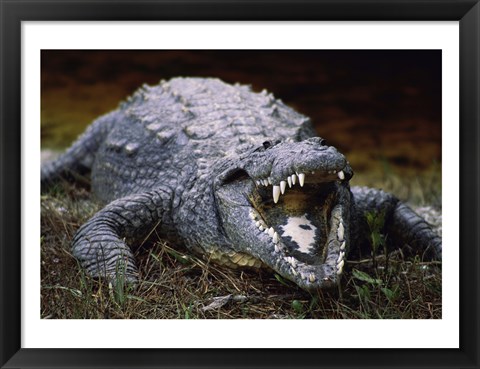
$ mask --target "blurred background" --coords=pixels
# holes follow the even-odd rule
[[[164,50],[155,51],[129,50],[43,50],[41,57],[41,127],[42,149],[59,150],[66,148],[96,117],[116,108],[119,103],[144,83],[156,84],[161,80],[176,76],[193,76],[216,77],[230,83],[238,82],[251,85],[254,91],[267,90],[301,113],[310,117],[319,135],[347,156],[355,172],[352,184],[371,185],[395,192],[399,197],[421,203],[441,203],[441,50]]]

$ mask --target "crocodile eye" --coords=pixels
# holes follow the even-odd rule
[[[311,141],[310,142],[321,145],[322,146],[329,146],[329,145],[325,139],[320,137],[313,137],[307,140]]]
[[[319,144],[322,146],[329,146],[329,145],[325,139],[321,138],[319,138]]]
[[[262,144],[265,150],[266,149],[268,149],[271,145],[272,147],[272,143],[270,141],[266,141]]]

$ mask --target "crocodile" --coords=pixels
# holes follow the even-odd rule
[[[378,189],[349,186],[353,171],[345,156],[315,133],[310,119],[291,108],[265,90],[255,93],[250,86],[226,83],[216,78],[194,78],[178,77],[152,86],[144,85],[112,111],[96,119],[72,145],[56,159],[41,166],[42,193],[60,181],[76,181],[80,178],[88,178],[92,194],[104,206],[77,230],[71,245],[73,254],[91,277],[117,281],[120,272],[126,283],[138,283],[139,275],[134,256],[135,247],[153,232],[170,241],[183,244],[192,252],[228,267],[268,268],[308,292],[339,286],[347,258],[356,258],[368,245],[368,213],[381,215],[384,220],[381,232],[388,235],[389,243],[433,259],[441,260],[441,238],[422,217],[393,195]]]

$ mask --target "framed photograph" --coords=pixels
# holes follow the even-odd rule
[[[477,1],[405,2],[197,2],[40,2],[2,2],[1,82],[1,265],[0,358],[1,368],[34,367],[424,367],[479,368],[479,326],[478,163],[480,6]]]

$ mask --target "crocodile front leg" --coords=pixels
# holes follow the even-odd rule
[[[380,231],[387,236],[387,242],[391,245],[401,248],[407,254],[420,253],[424,258],[441,260],[442,256],[442,240],[438,235],[424,219],[415,213],[412,209],[392,195],[383,191],[365,187],[352,187],[352,192],[354,200],[352,215],[352,234],[357,239],[353,242],[359,246],[357,250],[350,250],[355,254],[356,252],[365,255],[370,253],[369,231],[369,226],[366,217],[367,213],[380,214],[384,217],[384,226]]]
[[[117,279],[120,272],[126,282],[135,282],[138,278],[138,273],[133,254],[125,240],[139,240],[150,232],[158,225],[169,222],[167,214],[171,204],[171,191],[157,189],[144,193],[131,195],[115,200],[98,212],[77,231],[72,243],[73,254],[80,262],[82,266],[91,276],[105,278],[112,281]]]

